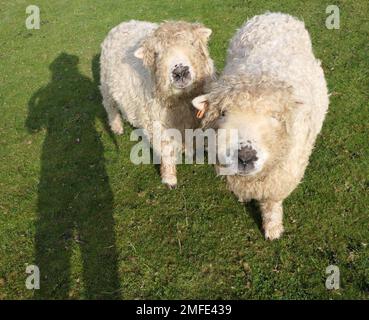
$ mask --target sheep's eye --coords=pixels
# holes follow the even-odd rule
[[[222,117],[225,117],[226,113],[226,111],[222,111],[221,114]]]

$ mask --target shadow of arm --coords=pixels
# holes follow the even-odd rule
[[[42,88],[36,92],[30,99],[28,103],[28,114],[27,118],[25,122],[25,126],[28,132],[30,133],[34,133],[40,130],[44,127],[44,119],[45,115],[41,109],[40,105],[41,93]]]

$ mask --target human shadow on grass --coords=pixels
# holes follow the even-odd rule
[[[113,214],[113,196],[105,166],[104,149],[99,133],[95,128],[95,120],[106,121],[97,84],[81,74],[78,69],[79,58],[62,52],[50,65],[51,79],[47,85],[36,92],[29,101],[29,112],[25,127],[31,132],[45,129],[45,139],[42,147],[40,180],[38,186],[38,216],[36,224],[35,253],[35,264],[40,268],[40,289],[36,291],[35,297],[41,299],[48,298],[59,299],[75,297],[76,292],[83,290],[83,298],[94,299],[109,299],[120,298],[120,287]],[[94,58],[93,71],[95,77],[98,72],[97,65]],[[71,258],[75,267],[71,269]],[[79,246],[80,258],[76,250]],[[83,277],[78,280],[80,272]]]

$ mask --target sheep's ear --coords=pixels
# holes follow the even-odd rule
[[[207,41],[212,33],[212,30],[209,28],[204,27],[200,27],[198,30],[199,33],[202,38],[206,41]]]
[[[142,47],[138,48],[134,53],[134,56],[137,58],[142,60],[144,57],[144,47]]]
[[[203,118],[204,115],[207,110],[209,104],[207,95],[201,95],[203,96],[199,96],[193,99],[192,102],[193,106],[198,110],[196,117],[200,119]]]
[[[193,106],[200,111],[205,109],[208,104],[208,99],[207,95],[202,95],[193,99],[192,102]]]
[[[135,51],[134,56],[138,59],[142,60],[143,64],[148,67],[151,67],[154,63],[155,59],[155,55],[154,51],[148,42],[147,42],[144,44],[139,48]]]

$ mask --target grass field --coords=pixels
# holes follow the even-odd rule
[[[35,1],[41,10],[41,29],[28,31],[25,26],[27,1],[2,1],[0,6],[0,299],[58,298],[167,299],[193,298],[226,299],[369,299],[369,154],[368,150],[369,124],[369,2],[365,0],[330,1],[226,1],[222,0],[102,1]],[[266,242],[260,230],[260,221],[255,205],[244,206],[227,190],[224,181],[216,177],[211,165],[179,165],[179,187],[168,191],[162,184],[155,165],[135,166],[129,160],[130,149],[135,143],[129,141],[130,126],[126,125],[126,134],[116,138],[109,133],[97,86],[100,43],[111,28],[124,20],[135,19],[154,21],[177,19],[202,22],[214,30],[209,48],[218,70],[222,70],[229,39],[246,19],[269,10],[286,12],[304,20],[311,35],[316,56],[322,61],[331,94],[330,109],[303,181],[285,203],[285,234],[280,241]],[[41,271],[41,289],[36,291],[25,289],[26,267],[35,263]],[[340,7],[340,30],[328,30],[325,26],[326,6],[335,3]],[[326,267],[332,264],[340,268],[340,289],[332,291],[325,289]]]

